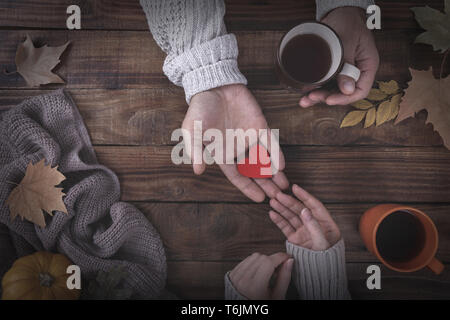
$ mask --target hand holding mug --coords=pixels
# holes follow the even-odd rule
[[[251,300],[265,300],[270,299],[279,300],[284,299],[290,282],[293,263],[293,259],[285,253],[280,252],[269,256],[263,255],[258,253],[254,253],[236,266],[229,274],[230,279],[233,285],[240,294]],[[274,284],[271,288],[271,279],[275,276]]]
[[[339,229],[329,213],[322,203],[305,190],[294,184],[292,190],[297,199],[283,193],[278,193],[276,199],[271,199],[270,204],[274,211],[270,211],[270,218],[276,224],[286,237],[288,241],[294,244],[311,250],[320,251],[326,250],[338,242],[341,237]]]
[[[300,99],[299,105],[303,107],[308,107],[320,102],[324,102],[329,105],[346,105],[365,98],[368,94],[372,86],[379,63],[379,56],[372,33],[367,29],[365,15],[362,9],[354,7],[339,7],[330,12],[323,18],[321,22],[331,27],[338,35],[342,42],[344,54],[344,61],[357,67],[361,72],[359,80],[356,82],[351,78],[340,74],[337,78],[338,85],[340,92],[334,92],[323,89],[314,90]]]

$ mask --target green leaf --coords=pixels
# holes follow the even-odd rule
[[[445,14],[437,10],[427,6],[423,7],[414,7],[410,9],[415,13],[415,18],[421,27],[427,31],[421,34],[415,39],[415,43],[423,43],[432,45],[434,50],[444,52],[450,48],[450,5],[449,0],[445,0]]]

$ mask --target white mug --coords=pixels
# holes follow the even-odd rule
[[[296,88],[305,93],[320,87],[338,75],[345,75],[354,79],[356,83],[360,76],[360,70],[354,65],[344,62],[344,49],[341,40],[332,28],[322,23],[313,21],[302,23],[289,30],[282,38],[277,48],[276,57],[276,70],[281,82],[292,88]],[[313,34],[323,39],[329,45],[331,56],[331,62],[327,73],[320,79],[311,83],[302,82],[294,79],[284,67],[281,59],[283,51],[289,41],[294,37],[303,34]]]

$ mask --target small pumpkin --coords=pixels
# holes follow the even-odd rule
[[[68,266],[73,264],[68,258],[61,254],[54,254],[49,252],[41,251],[30,255],[19,258],[5,274],[2,280],[2,300],[75,300],[79,298],[80,294],[80,290],[76,289],[68,289],[66,283],[69,276],[66,272]]]

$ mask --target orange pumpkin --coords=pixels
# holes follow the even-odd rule
[[[61,254],[55,254],[48,252],[41,251],[30,255],[22,257],[15,261],[10,270],[4,276],[2,280],[2,299],[7,300],[75,300],[79,298],[80,294],[80,290],[76,289],[68,289],[66,283],[69,276],[66,272],[68,266],[73,264],[68,258]]]

